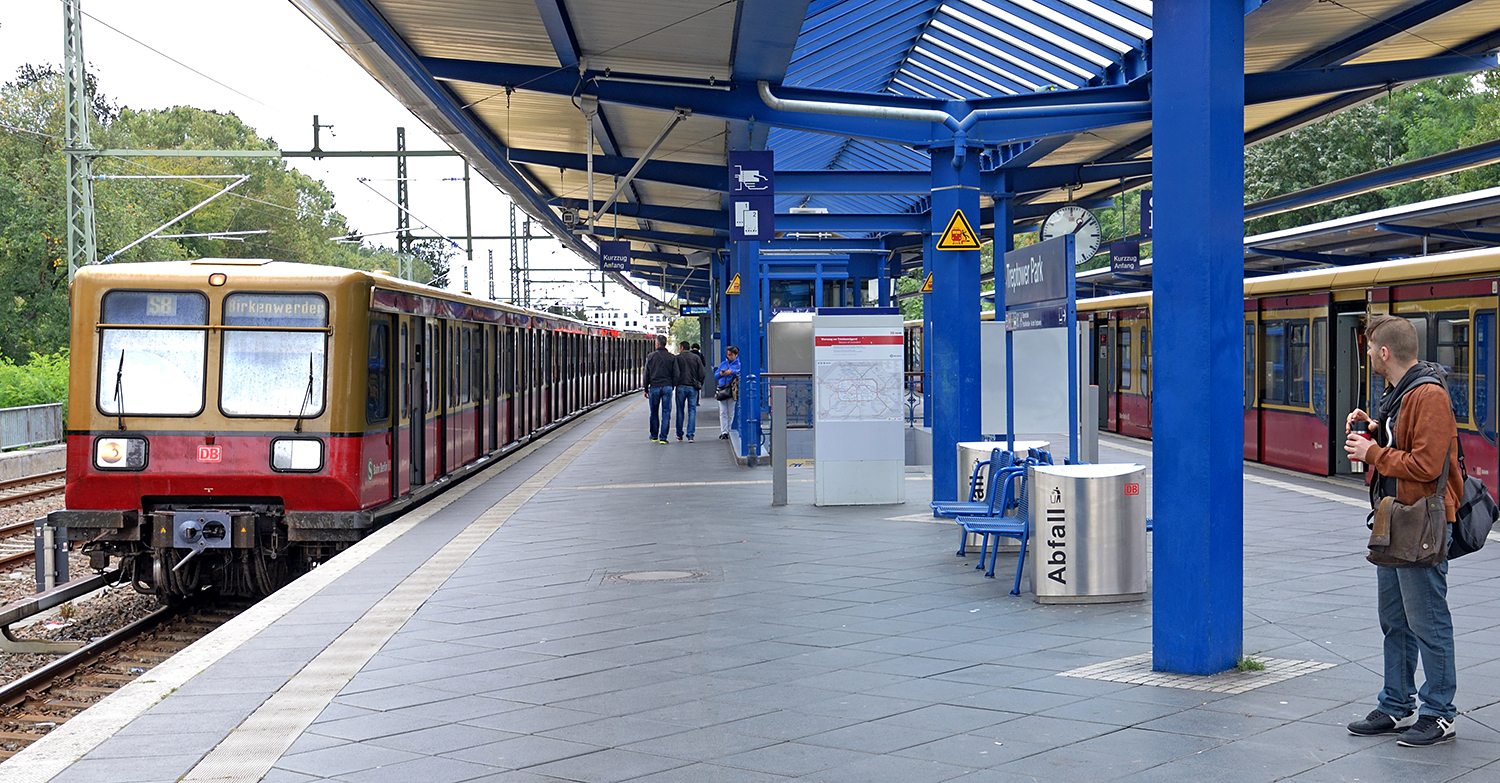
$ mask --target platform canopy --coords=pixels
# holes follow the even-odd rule
[[[987,207],[996,194],[1014,197],[1016,224],[1032,223],[1066,201],[1096,206],[1150,180],[1151,1],[1145,0],[429,0],[293,0],[299,7],[420,118],[570,248],[599,263],[595,240],[563,217],[588,213],[589,121],[592,112],[595,236],[630,239],[635,258],[631,275],[692,303],[708,298],[708,258],[728,244],[726,149],[771,149],[777,154],[777,232],[857,238],[874,253],[920,253],[931,186],[928,146],[954,143],[952,127],[909,119],[910,110],[944,112],[959,119],[978,113],[963,142],[985,156]],[[1420,79],[1493,67],[1500,40],[1500,0],[1245,0],[1246,143],[1266,139]],[[808,111],[801,102],[887,107],[894,118],[858,117]],[[611,205],[603,204],[641,157],[649,157]]]

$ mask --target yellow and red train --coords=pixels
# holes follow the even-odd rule
[[[210,586],[228,594],[261,595],[355,542],[374,528],[579,412],[640,387],[640,369],[653,338],[433,289],[378,273],[275,261],[209,259],[82,268],[73,282],[66,508],[49,516],[102,569],[115,557],[139,591],[171,599]]]
[[[1500,451],[1497,447],[1497,311],[1500,307],[1500,249],[1482,250],[1252,278],[1244,283],[1244,456],[1248,460],[1318,475],[1359,474],[1342,450],[1346,413],[1377,398],[1385,380],[1370,374],[1365,359],[1364,324],[1371,315],[1390,314],[1410,319],[1418,332],[1420,358],[1443,365],[1469,473],[1484,480],[1495,494],[1500,470]],[[1151,434],[1152,365],[1151,294],[1131,293],[1078,301],[1079,325],[1087,327],[1095,350],[1089,377],[1100,388],[1100,430],[1149,439]]]

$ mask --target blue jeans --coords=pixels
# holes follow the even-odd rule
[[[680,439],[684,434],[684,423],[686,428],[686,437],[691,438],[695,436],[699,391],[694,386],[676,386],[675,401],[677,420],[677,434]]]
[[[670,386],[653,387],[648,390],[650,410],[650,424],[652,439],[666,441],[671,427],[672,405],[674,387]]]
[[[1384,686],[1377,703],[1381,711],[1399,718],[1416,706],[1411,695],[1416,691],[1421,700],[1420,713],[1454,720],[1457,712],[1453,702],[1456,691],[1455,643],[1452,620],[1446,600],[1448,563],[1444,562],[1433,568],[1396,568],[1377,567],[1378,605],[1381,629],[1384,635]],[[1418,693],[1414,680],[1419,653],[1425,682]]]

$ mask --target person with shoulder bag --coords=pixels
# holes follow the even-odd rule
[[[725,350],[725,360],[718,365],[715,371],[716,382],[715,399],[718,403],[721,433],[719,439],[729,439],[734,417],[734,400],[737,395],[737,384],[741,367],[737,347],[731,346]]]
[[[1347,726],[1349,733],[1360,736],[1400,734],[1399,746],[1423,747],[1450,741],[1456,738],[1456,669],[1453,624],[1447,601],[1447,552],[1450,530],[1463,495],[1463,474],[1456,457],[1457,427],[1440,365],[1417,361],[1417,331],[1407,319],[1380,315],[1370,320],[1366,329],[1370,372],[1386,380],[1384,393],[1373,417],[1358,408],[1348,416],[1345,449],[1351,460],[1365,462],[1373,471],[1370,487],[1373,510],[1369,560],[1377,566],[1378,615],[1384,638],[1384,683],[1374,711]],[[1425,680],[1419,692],[1415,686],[1415,668],[1420,657]],[[1420,710],[1415,709],[1414,692],[1420,699]]]

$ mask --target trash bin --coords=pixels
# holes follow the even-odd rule
[[[988,460],[994,448],[1006,449],[1008,445],[1003,439],[995,441],[974,441],[957,443],[958,474],[956,500],[969,500],[970,482],[976,464]],[[1014,450],[1024,455],[1028,449],[1048,449],[1051,442],[1043,440],[1017,440],[1014,445]],[[1019,544],[1009,539],[1002,539],[998,545],[1000,553],[1013,553],[1019,551]],[[980,534],[970,534],[964,545],[975,547],[980,546],[981,538]],[[987,487],[981,486],[975,494],[974,501],[986,501]],[[982,474],[981,481],[986,477]]]
[[[1083,465],[1036,466],[1030,469],[1029,519],[1032,527],[1031,544],[1032,580],[1036,603],[1104,603],[1143,600],[1146,588],[1147,536],[1147,505],[1143,487],[1146,467],[1139,464],[1095,464]]]

